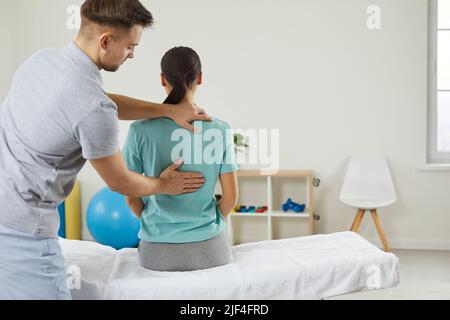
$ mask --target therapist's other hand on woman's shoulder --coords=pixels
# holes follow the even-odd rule
[[[182,172],[176,170],[184,163],[179,160],[174,164],[170,166],[164,171],[161,174],[158,180],[160,192],[161,194],[176,195],[195,192],[205,184],[205,180],[202,174],[193,172]]]
[[[190,131],[195,133],[199,133],[196,128],[192,125],[192,122],[197,120],[200,121],[208,121],[208,122],[212,121],[211,117],[205,113],[204,109],[188,102],[182,102],[176,105],[167,105],[168,108],[170,108],[170,118],[176,123],[180,126]]]

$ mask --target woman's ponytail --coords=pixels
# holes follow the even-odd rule
[[[175,80],[173,84],[172,83],[170,84],[174,87],[173,88],[168,96],[163,103],[166,104],[177,104],[181,102],[185,96],[186,95],[187,87],[186,80],[185,82],[184,78],[179,77],[181,78]]]

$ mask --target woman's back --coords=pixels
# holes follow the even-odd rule
[[[180,127],[170,120],[163,118],[154,120],[138,121],[131,125],[126,143],[123,152],[128,168],[133,171],[153,177],[158,177],[169,166],[181,158],[185,162],[178,170],[185,171],[200,172],[206,179],[205,185],[196,192],[176,196],[164,195],[156,195],[142,199],[145,205],[142,213],[140,238],[147,242],[180,243],[195,242],[210,239],[221,233],[224,228],[224,219],[214,195],[215,188],[218,177],[222,174],[229,173],[237,170],[230,125],[215,118],[212,122],[196,122],[194,126],[201,127],[201,133],[194,134]]]

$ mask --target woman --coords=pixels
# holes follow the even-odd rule
[[[136,121],[131,125],[123,152],[128,169],[147,176],[159,176],[167,166],[181,159],[179,170],[202,173],[206,180],[205,185],[197,191],[178,196],[158,195],[140,199],[127,197],[127,203],[132,210],[141,220],[139,253],[141,266],[156,271],[188,271],[205,269],[227,264],[231,259],[231,246],[228,238],[224,219],[236,205],[238,192],[236,172],[237,166],[234,155],[234,146],[229,125],[215,118],[212,122],[198,122],[193,125],[202,127],[201,134],[193,134],[166,119]],[[168,96],[164,103],[175,104],[185,100],[193,103],[197,86],[202,83],[201,60],[194,50],[184,47],[175,47],[165,54],[161,63],[161,82]],[[219,179],[223,194],[219,202],[214,196],[215,185]]]

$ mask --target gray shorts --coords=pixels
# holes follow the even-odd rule
[[[199,242],[183,243],[152,243],[141,241],[139,245],[139,251],[140,263],[142,267],[155,271],[191,271],[211,268],[227,264],[231,261],[232,254],[230,241],[225,231],[211,239]]]

